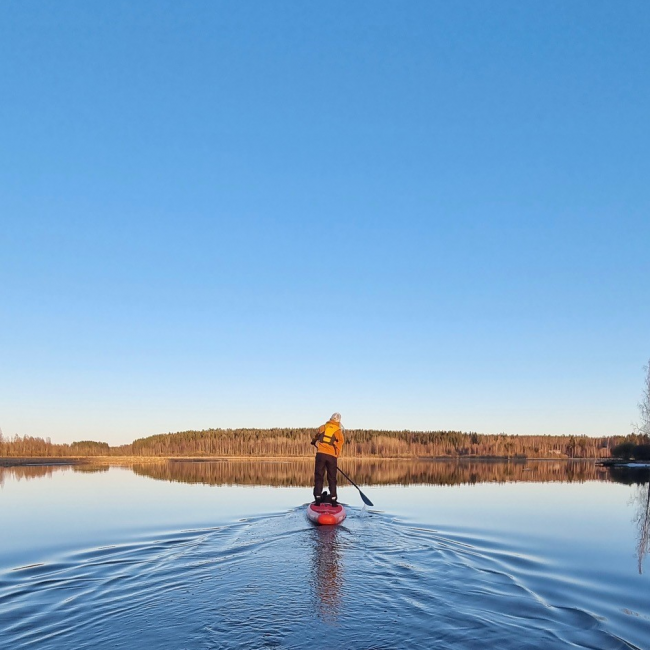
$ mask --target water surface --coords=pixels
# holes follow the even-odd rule
[[[349,518],[338,528],[316,528],[306,520],[303,506],[309,498],[310,463],[295,461],[283,463],[155,463],[126,468],[42,467],[0,469],[0,516],[4,532],[0,556],[0,635],[10,648],[359,648],[650,648],[650,587],[641,550],[648,494],[647,475],[626,473],[613,476],[589,463],[464,463],[348,463],[346,471],[360,480],[376,507],[366,510],[353,487],[340,487],[340,498],[348,504]]]

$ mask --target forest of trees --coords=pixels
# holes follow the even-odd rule
[[[88,456],[107,456],[113,454],[110,446],[106,442],[84,441],[74,442],[70,444],[53,444],[49,438],[44,439],[39,437],[27,436],[14,436],[5,440],[0,433],[0,457],[65,457]]]
[[[454,431],[440,431],[424,432],[400,431],[347,430],[344,452],[345,457],[372,457],[393,458],[416,457],[453,457],[460,456],[525,458],[596,458],[609,457],[611,448],[624,441],[623,437],[596,438],[569,436],[543,436],[487,435]],[[314,452],[310,444],[312,429],[212,429],[153,436],[133,441],[128,455],[139,456],[259,456],[291,457],[311,456]]]
[[[650,440],[648,436],[642,434],[632,435],[627,437],[627,439],[613,447],[611,451],[612,457],[627,460],[632,460],[645,461],[650,460]]]
[[[351,458],[430,458],[463,457],[524,458],[609,458],[613,451],[650,443],[648,436],[641,433],[619,436],[593,438],[585,436],[519,436],[515,435],[466,433],[455,431],[401,431],[347,430],[344,456]],[[161,434],[135,440],[132,444],[113,447],[104,442],[81,441],[70,444],[54,444],[48,439],[29,436],[0,439],[0,457],[73,457],[77,456],[194,457],[313,457],[314,449],[310,444],[314,428],[272,429],[213,429]]]

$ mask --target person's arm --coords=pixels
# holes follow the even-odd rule
[[[321,426],[317,431],[312,437],[311,444],[315,446],[316,446],[318,438],[324,431],[324,426]]]
[[[337,456],[340,455],[343,445],[345,441],[343,432],[343,428],[342,427],[336,432],[335,437],[336,435],[335,445]]]

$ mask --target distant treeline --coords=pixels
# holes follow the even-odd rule
[[[621,437],[594,438],[570,436],[544,436],[488,435],[455,431],[437,431],[425,432],[403,431],[346,430],[345,457],[407,457],[452,457],[461,456],[542,458],[555,457],[576,458],[580,457],[597,458],[609,456],[611,448],[626,439]],[[313,429],[212,429],[153,436],[134,441],[126,454],[137,456],[254,456],[300,457],[313,455],[314,451],[310,444]]]
[[[640,442],[632,440],[627,440],[615,446],[611,451],[611,455],[616,458],[627,460],[632,460],[645,461],[650,460],[650,441],[647,440],[647,436],[631,436],[635,438],[646,441],[644,442]]]
[[[594,438],[583,436],[524,436],[500,434],[491,435],[453,431],[403,431],[347,430],[344,456],[352,458],[406,458],[483,457],[508,458],[609,458],[613,450],[635,448],[649,443],[648,437],[643,435],[615,436]],[[155,435],[135,440],[132,444],[113,447],[104,442],[82,441],[69,444],[53,444],[49,439],[27,436],[15,436],[7,440],[0,439],[0,456],[56,457],[75,456],[202,457],[206,456],[229,457],[308,457],[315,453],[310,441],[315,430],[310,428],[274,429],[212,429]]]
[[[114,455],[114,449],[104,442],[86,441],[75,442],[71,444],[53,444],[49,438],[45,439],[38,437],[17,435],[8,439],[4,439],[0,435],[0,457],[44,457],[105,456]]]

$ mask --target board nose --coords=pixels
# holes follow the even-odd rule
[[[337,523],[336,518],[333,514],[328,513],[324,513],[319,515],[318,519],[318,523],[322,525],[333,525]]]

